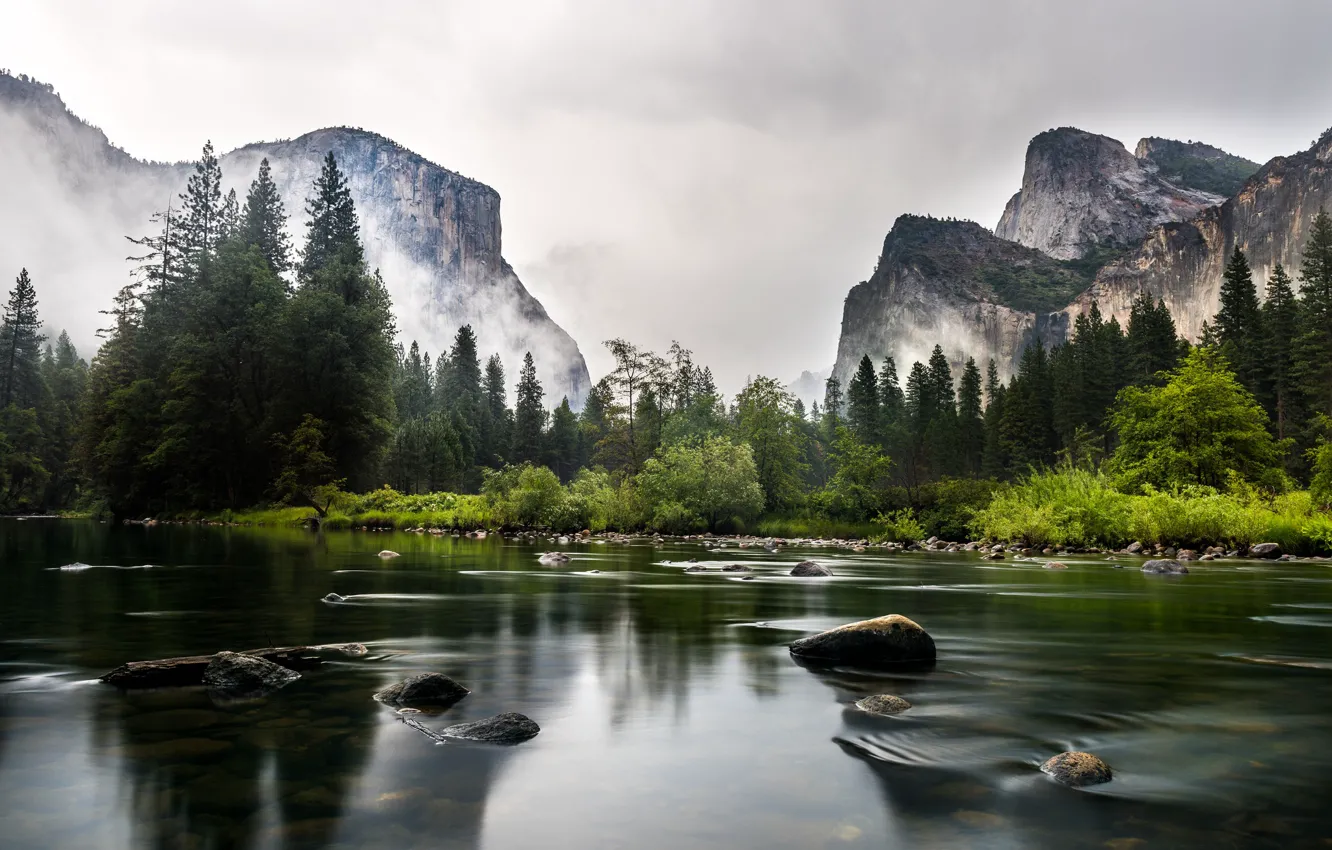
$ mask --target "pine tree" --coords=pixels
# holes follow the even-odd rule
[[[38,313],[37,296],[26,267],[20,272],[10,293],[0,328],[0,366],[3,370],[3,408],[13,404],[20,408],[30,408],[38,404],[43,386],[41,371],[41,347],[46,338],[40,334],[41,323]]]
[[[929,432],[935,418],[937,399],[928,369],[917,360],[909,371],[905,388],[905,408],[908,439],[904,454],[899,463],[907,487],[917,486],[928,480],[931,472],[929,465]]]
[[[1321,208],[1314,220],[1303,253],[1300,277],[1300,289],[1302,297],[1300,332],[1295,348],[1293,372],[1305,410],[1310,414],[1332,414],[1332,218]],[[1304,448],[1311,444],[1311,435],[1305,434]]]
[[[236,237],[240,234],[240,209],[235,191],[231,188],[225,197],[221,209],[219,228],[219,242]]]
[[[224,219],[224,207],[221,189],[222,174],[210,140],[204,146],[201,158],[187,184],[186,191],[179,196],[182,203],[179,240],[184,264],[183,276],[187,281],[195,279],[207,267],[223,237]]]
[[[291,252],[290,239],[286,231],[287,220],[283,203],[271,175],[271,169],[268,161],[265,157],[260,163],[258,175],[251,185],[241,214],[240,233],[242,239],[246,244],[256,246],[274,273],[280,274],[291,269]]]
[[[1001,425],[1003,418],[1004,397],[1006,390],[999,378],[995,360],[991,358],[987,366],[986,383],[986,404],[984,418],[984,445],[981,468],[981,473],[984,478],[999,479],[1006,477],[1008,469],[1008,460],[1003,446]]]
[[[957,417],[956,395],[950,365],[941,347],[937,344],[933,349],[928,365],[929,383],[933,412],[929,431],[923,436],[928,444],[929,460],[932,476],[953,475],[961,467],[961,454]]]
[[[980,473],[985,443],[985,427],[982,402],[982,378],[974,358],[968,357],[959,383],[958,402],[958,433],[961,456],[960,472],[973,477]]]
[[[1264,337],[1261,342],[1261,361],[1267,371],[1269,384],[1268,410],[1279,440],[1289,436],[1291,422],[1302,422],[1303,418],[1298,408],[1298,395],[1294,377],[1294,357],[1295,341],[1301,327],[1301,304],[1295,297],[1291,281],[1281,264],[1277,263],[1267,284],[1267,296],[1262,309]]]
[[[875,444],[879,443],[881,432],[881,414],[878,393],[878,377],[875,372],[873,364],[868,355],[863,355],[857,371],[848,385],[847,398],[848,423],[853,433],[863,444]]]
[[[1220,307],[1212,323],[1212,329],[1222,353],[1231,364],[1240,382],[1260,399],[1266,395],[1260,386],[1260,378],[1263,368],[1260,358],[1260,341],[1262,337],[1261,313],[1256,289],[1247,258],[1237,244],[1224,271],[1220,294]]]
[[[431,407],[431,379],[428,353],[423,357],[417,342],[413,341],[408,351],[399,357],[395,395],[396,409],[400,420],[424,418],[429,412]]]
[[[515,393],[512,461],[516,463],[528,462],[539,463],[543,456],[543,434],[546,418],[546,412],[542,404],[544,391],[537,378],[533,356],[526,352]]]
[[[1024,350],[1017,375],[1012,380],[1004,396],[1003,417],[1000,428],[1003,449],[1012,468],[1021,471],[1050,464],[1054,458],[1056,439],[1053,426],[1053,413],[1051,401],[1051,385],[1046,351],[1043,345],[1038,341]]]
[[[306,211],[309,217],[306,247],[302,253],[299,274],[302,280],[309,280],[319,271],[336,260],[350,267],[359,268],[363,262],[363,249],[360,242],[358,221],[347,180],[339,168],[331,150],[325,158],[323,167],[314,187],[314,196],[308,199]]]
[[[567,397],[563,397],[561,404],[551,413],[551,426],[547,436],[547,464],[566,483],[572,479],[582,464],[580,455],[579,424],[577,415],[573,413]]]
[[[505,385],[505,370],[498,354],[493,354],[487,361],[482,382],[483,406],[479,419],[481,424],[478,446],[478,462],[491,467],[500,466],[511,445],[512,415],[507,406],[507,395]]]
[[[1132,303],[1125,343],[1127,365],[1125,377],[1128,383],[1140,385],[1161,384],[1165,381],[1163,373],[1176,367],[1182,355],[1182,348],[1172,316],[1162,300],[1154,302],[1150,294],[1144,293]]]
[[[825,380],[825,391],[823,407],[823,429],[825,442],[830,444],[836,440],[838,427],[843,420],[844,397],[840,380],[833,375]]]

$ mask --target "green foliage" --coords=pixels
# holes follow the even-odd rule
[[[283,457],[283,466],[272,487],[281,504],[293,501],[312,507],[321,518],[326,515],[334,500],[340,495],[346,479],[334,479],[335,463],[323,449],[325,424],[308,413],[289,437],[275,440]]]
[[[677,533],[686,531],[715,530],[725,521],[738,520],[742,523],[756,518],[765,504],[752,449],[748,445],[720,437],[710,437],[699,441],[678,443],[665,447],[659,457],[649,459],[635,481],[650,527]]]
[[[908,508],[904,508],[885,514],[881,513],[872,521],[879,529],[878,533],[871,537],[876,541],[883,541],[903,543],[909,543],[924,539],[925,533],[923,526],[916,518],[914,512]]]
[[[1308,451],[1312,469],[1311,470],[1310,493],[1316,505],[1323,509],[1332,509],[1332,437],[1332,421],[1323,416],[1321,423],[1324,434],[1316,446]]]
[[[566,494],[557,476],[549,469],[528,463],[516,466],[508,465],[499,470],[486,470],[482,490],[497,521],[505,526],[560,528],[566,516],[565,505]]]
[[[833,519],[863,522],[879,514],[883,506],[883,497],[890,484],[893,462],[878,446],[861,443],[848,428],[839,427],[836,442],[830,455],[835,471],[827,486],[812,497],[812,502],[821,513]]]
[[[1247,179],[1259,170],[1259,164],[1231,154],[1219,156],[1200,156],[1190,150],[1191,146],[1167,140],[1152,151],[1149,159],[1158,165],[1160,176],[1181,186],[1194,188],[1226,197],[1235,195]]]
[[[763,497],[762,508],[772,511],[786,510],[800,503],[803,487],[801,476],[804,470],[802,443],[804,435],[793,412],[794,398],[782,385],[770,378],[759,376],[750,380],[736,398],[735,411],[735,428],[737,436],[749,447]]]
[[[1235,476],[1246,483],[1259,483],[1274,489],[1284,488],[1284,477],[1280,470],[1286,446],[1269,435],[1267,415],[1236,379],[1218,352],[1202,347],[1192,351],[1163,387],[1129,387],[1121,392],[1111,418],[1120,441],[1108,468],[1122,489],[1135,492],[1146,485],[1165,490],[1197,485],[1214,488],[1226,488]]]

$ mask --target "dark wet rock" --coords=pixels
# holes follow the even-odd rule
[[[1113,776],[1111,769],[1097,756],[1084,752],[1064,752],[1049,759],[1041,766],[1041,770],[1063,784],[1073,787],[1081,787],[1109,782]]]
[[[1044,564],[1042,568],[1054,570],[1064,570],[1068,568],[1067,564],[1056,561],[1049,561]]]
[[[1143,564],[1141,571],[1145,573],[1154,574],[1182,575],[1189,573],[1188,568],[1175,559],[1152,559]]]
[[[1182,549],[1176,554],[1176,560],[1185,561],[1199,560],[1198,553],[1194,550]]]
[[[468,695],[470,691],[446,675],[439,673],[423,673],[386,687],[375,695],[375,699],[388,705],[397,707],[448,708]]]
[[[812,561],[804,561],[799,563],[791,569],[789,575],[799,577],[817,577],[832,576],[833,574],[830,568]]]
[[[812,661],[878,666],[934,662],[936,654],[934,641],[926,631],[908,617],[893,614],[854,623],[795,641],[788,647],[792,655]]]
[[[339,594],[330,592],[326,596],[322,598],[323,602],[331,604],[341,603],[345,601],[345,597]]]
[[[500,744],[517,744],[531,739],[540,732],[540,727],[534,721],[522,714],[511,712],[507,712],[488,718],[473,722],[454,725],[440,731],[446,737]]]
[[[698,564],[692,564],[685,568],[683,572],[690,573],[695,573],[708,572],[708,568]]]
[[[1005,556],[1002,552],[992,552],[983,555],[982,558],[986,560],[1003,560]]]
[[[739,576],[739,580],[746,581],[752,581],[756,578],[752,575]]]
[[[1276,559],[1282,554],[1280,544],[1269,542],[1255,544],[1249,548],[1249,556],[1259,558]]]
[[[894,715],[912,708],[911,703],[900,697],[888,694],[879,694],[863,698],[854,703],[857,708],[868,713],[878,715]]]
[[[1126,547],[1125,551],[1130,554],[1137,554],[1143,550],[1143,543],[1136,541]]]
[[[281,688],[300,677],[299,673],[254,655],[224,651],[216,654],[203,673],[202,682],[213,692],[221,696],[231,698],[248,698],[264,696]]]
[[[751,571],[749,567],[742,565],[734,564],[722,567],[720,571],[727,572],[749,572]]]

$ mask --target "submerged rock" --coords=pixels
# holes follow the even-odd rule
[[[375,694],[375,699],[392,706],[405,707],[448,708],[468,695],[470,691],[446,675],[439,673],[422,673],[387,687]]]
[[[1041,770],[1063,784],[1073,787],[1081,787],[1108,782],[1113,778],[1112,770],[1097,756],[1084,752],[1064,752],[1049,759],[1041,766]]]
[[[1056,561],[1049,561],[1044,564],[1042,568],[1054,570],[1064,570],[1068,568],[1067,564]]]
[[[378,557],[385,559],[400,557],[400,554],[391,550],[382,550],[378,553]]]
[[[908,701],[898,696],[886,694],[879,694],[863,698],[855,703],[856,708],[871,714],[882,715],[893,715],[903,712],[912,707]]]
[[[794,566],[789,573],[789,575],[799,577],[817,577],[832,576],[833,574],[830,568],[812,561],[803,561]]]
[[[934,662],[936,655],[935,644],[929,634],[915,622],[901,615],[893,614],[849,624],[832,630],[798,640],[788,646],[791,654],[805,660],[878,666]]]
[[[751,572],[750,568],[746,566],[737,564],[728,565],[721,568],[721,572]]]
[[[1173,559],[1154,559],[1148,561],[1142,566],[1141,571],[1145,573],[1154,574],[1159,574],[1180,575],[1189,573],[1188,568],[1178,561]]]
[[[698,564],[692,564],[685,568],[683,572],[690,573],[700,573],[709,571],[708,568]]]
[[[344,602],[346,598],[339,594],[330,592],[323,597],[321,601],[332,604]]]
[[[1280,545],[1272,542],[1257,543],[1249,548],[1249,555],[1258,558],[1276,559],[1282,554]]]
[[[442,736],[500,744],[517,744],[531,739],[540,732],[540,726],[523,714],[508,712],[488,718],[473,722],[454,725],[441,730]]]
[[[539,563],[548,565],[567,564],[571,559],[570,555],[560,552],[547,552],[540,555],[538,559]]]
[[[222,696],[233,698],[246,698],[262,696],[277,690],[300,677],[299,673],[267,660],[253,655],[225,651],[217,654],[204,670],[203,683],[212,691]]]

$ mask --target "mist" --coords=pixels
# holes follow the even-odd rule
[[[158,1],[95,5],[61,1],[18,5],[0,39],[6,65],[54,83],[72,109],[138,156],[165,160],[192,159],[206,137],[221,150],[332,125],[364,126],[497,189],[504,198],[505,256],[554,320],[577,339],[595,378],[612,366],[599,341],[621,336],[660,351],[679,338],[731,393],[754,373],[786,379],[833,364],[843,299],[851,286],[869,276],[890,223],[902,212],[970,218],[991,227],[1020,180],[1026,141],[1040,131],[1068,124],[1132,143],[1144,134],[1202,140],[1259,162],[1301,149],[1332,121],[1331,56],[1324,48],[1332,6],[1299,0],[1265,4],[1260,27],[1249,3],[1066,3],[1050,0],[999,3],[721,2],[420,3],[389,1],[370,9],[343,3],[230,4],[226,15]],[[109,299],[86,303],[74,258],[39,256],[26,262],[50,267],[41,290],[46,314],[68,299],[86,314]],[[23,237],[59,253],[61,238],[31,232]],[[120,238],[89,231],[91,245]],[[71,235],[95,221],[72,218]]]

